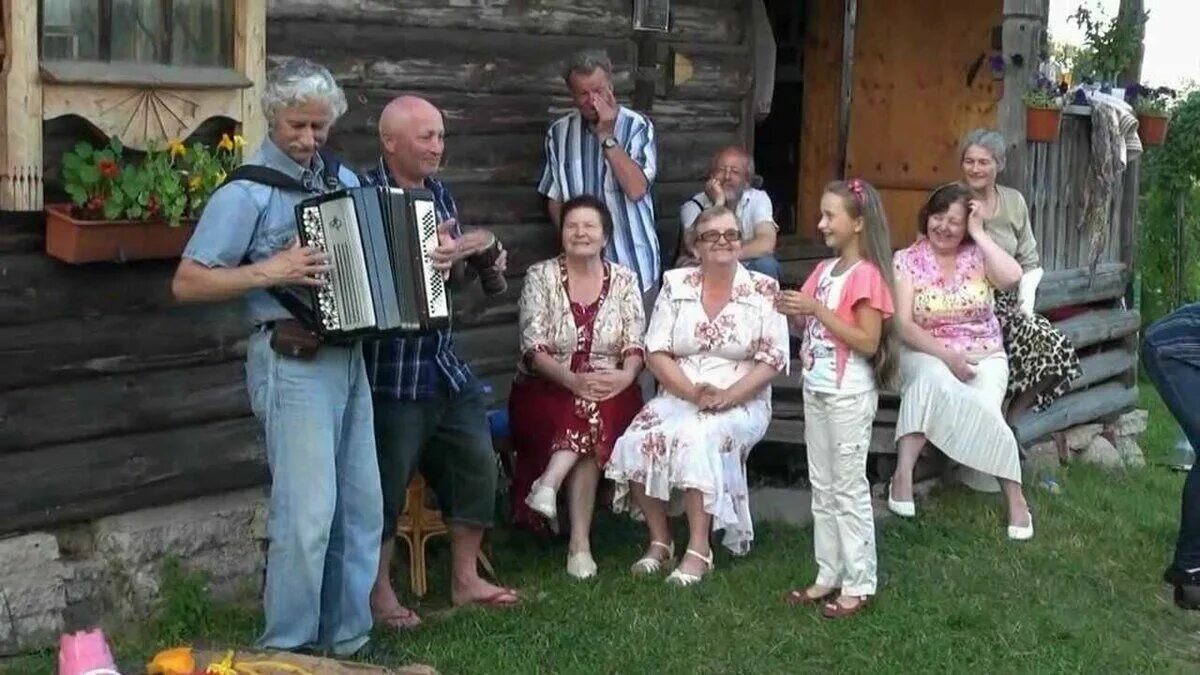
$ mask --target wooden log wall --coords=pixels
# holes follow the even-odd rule
[[[631,4],[625,0],[559,0],[464,3],[453,0],[274,0],[269,3],[267,49],[270,63],[295,54],[326,62],[348,91],[349,111],[334,129],[331,143],[352,165],[365,169],[377,156],[376,127],[379,110],[394,95],[411,91],[428,97],[445,110],[448,132],[445,179],[452,188],[466,224],[494,227],[510,249],[510,289],[501,299],[485,301],[477,290],[455,298],[459,348],[503,403],[516,359],[516,304],[524,268],[557,252],[555,239],[536,191],[546,125],[569,108],[560,72],[570,51],[586,46],[604,47],[614,62],[619,100],[630,105],[639,43],[653,49],[655,97],[650,112],[658,132],[660,167],[655,194],[663,230],[677,228],[678,205],[698,188],[712,151],[745,135],[743,108],[751,82],[746,1],[694,0],[673,3],[673,29],[650,43],[631,32]],[[168,292],[175,261],[68,266],[46,256],[40,221],[0,219],[0,471],[8,485],[0,494],[0,534],[64,523],[266,482],[259,426],[249,414],[242,362],[247,331],[240,303],[175,306]],[[48,136],[46,160],[50,198],[61,153],[83,134],[81,125],[64,124]]]
[[[368,166],[378,157],[377,125],[380,108],[393,96],[410,91],[429,98],[445,112],[447,136],[443,178],[454,192],[465,224],[495,228],[510,250],[511,291],[491,308],[492,316],[476,330],[494,332],[496,339],[485,342],[498,389],[505,389],[516,355],[515,318],[520,276],[528,265],[558,253],[558,242],[536,190],[543,159],[544,135],[549,122],[571,109],[561,74],[569,54],[582,47],[603,48],[614,63],[618,101],[632,107],[636,66],[648,59],[638,50],[653,49],[655,96],[649,114],[656,127],[659,165],[654,193],[664,249],[671,259],[677,235],[679,205],[698,189],[712,153],[722,144],[738,141],[744,132],[742,111],[751,83],[747,2],[704,0],[672,3],[673,29],[648,46],[631,29],[631,4],[624,0],[551,0],[534,4],[518,2],[466,7],[448,0],[407,0],[403,2],[362,2],[358,0],[283,0],[270,3],[268,14],[268,60],[273,63],[290,56],[306,55],[327,64],[346,89],[351,108],[335,129],[330,142],[353,165]],[[476,362],[486,354],[463,349]]]

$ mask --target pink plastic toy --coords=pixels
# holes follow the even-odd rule
[[[64,634],[60,636],[60,647],[58,657],[58,675],[120,675],[116,668],[112,655],[102,630],[98,628],[90,631],[78,631],[73,634]]]

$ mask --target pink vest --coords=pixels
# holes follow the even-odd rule
[[[876,265],[863,259],[850,273],[843,286],[841,298],[835,310],[835,314],[852,325],[858,325],[853,309],[862,301],[866,301],[868,306],[881,312],[885,320],[891,317],[894,313],[892,294]],[[838,385],[840,385],[851,350],[847,344],[832,333],[829,337],[836,347],[836,369]],[[820,262],[802,286],[802,292],[815,297],[817,285],[824,271],[828,266],[836,263],[836,258]]]

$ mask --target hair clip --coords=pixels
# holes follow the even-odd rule
[[[864,200],[864,193],[863,195],[864,186],[863,181],[858,178],[852,178],[847,184],[850,191],[854,194],[856,201],[862,203]]]

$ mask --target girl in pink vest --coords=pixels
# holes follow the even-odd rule
[[[874,526],[866,464],[881,383],[888,382],[895,369],[887,347],[886,323],[893,313],[890,235],[880,196],[872,186],[859,179],[828,183],[820,203],[822,218],[818,227],[827,245],[838,253],[838,257],[820,263],[799,291],[783,291],[776,306],[788,319],[794,332],[803,336],[801,352],[805,429],[814,526],[814,546],[818,572],[814,585],[790,591],[784,598],[790,605],[823,605],[822,612],[826,618],[849,617],[865,607],[876,591],[876,560]]]

